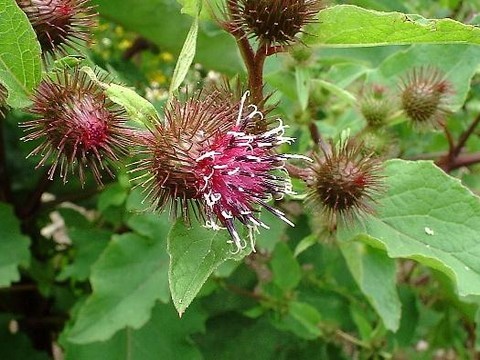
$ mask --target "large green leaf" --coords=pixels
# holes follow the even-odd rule
[[[248,248],[237,254],[232,253],[233,247],[228,241],[231,239],[226,230],[215,231],[204,227],[196,221],[190,228],[184,224],[183,220],[178,220],[174,225],[171,230],[168,237],[168,252],[170,256],[169,277],[170,290],[173,302],[180,316],[182,315],[198,293],[205,282],[213,271],[222,263],[228,259],[242,259],[250,250]]]
[[[349,5],[341,5],[328,8],[320,12],[318,21],[306,28],[307,36],[302,40],[309,45],[318,46],[368,46],[425,43],[465,43],[480,44],[480,28],[460,23],[451,19],[432,20],[426,19],[418,15],[411,15],[395,12],[385,13]]]
[[[21,234],[19,222],[15,216],[12,209],[9,205],[0,202],[0,288],[9,286],[11,283],[20,279],[20,275],[18,269],[18,265],[27,266],[29,262],[30,258],[29,248],[30,242],[29,238]]]
[[[169,51],[178,55],[189,30],[192,19],[187,15],[181,14],[181,7],[176,0],[124,0],[120,1],[102,0],[94,0],[101,15],[124,26],[130,30],[137,32],[159,46],[161,50]],[[210,22],[201,22],[199,30],[197,48],[196,61],[211,69],[233,74],[243,69],[233,37],[221,30]]]
[[[399,328],[401,315],[401,303],[396,288],[396,270],[394,261],[390,259],[380,250],[369,247],[364,244],[356,242],[342,242],[340,248],[349,269],[354,279],[373,307],[381,317],[386,328],[390,330],[395,331]]]
[[[153,310],[150,321],[138,330],[128,328],[119,332],[108,341],[81,345],[67,342],[65,346],[66,353],[65,360],[93,360],[97,359],[108,360],[155,360],[162,359],[166,360],[181,359],[201,359],[200,352],[189,338],[190,334],[204,332],[204,324],[206,317],[201,309],[196,309],[183,317],[179,319],[171,305],[157,304]]]
[[[386,163],[385,172],[386,177],[385,184],[387,191],[379,198],[376,215],[367,215],[356,227],[342,228],[338,235],[343,240],[359,240],[378,248],[385,249],[390,257],[410,258],[445,273],[456,282],[459,296],[480,295],[480,212],[480,199],[472,193],[456,179],[449,176],[429,161],[421,161],[415,162],[399,160],[391,160]]]
[[[13,107],[25,107],[29,105],[28,96],[40,81],[41,75],[41,50],[35,34],[25,14],[18,7],[15,0],[0,0],[0,82],[7,88],[8,92],[7,104]]]
[[[164,239],[158,238],[153,240],[131,233],[114,236],[102,255],[92,268],[90,280],[93,288],[93,293],[82,306],[71,330],[68,334],[68,340],[77,343],[84,343],[107,340],[117,331],[128,326],[137,329],[144,325],[150,318],[151,310],[157,300],[168,301],[167,269],[168,257],[166,252]]]
[[[75,255],[72,263],[65,266],[60,273],[57,278],[59,281],[63,281],[69,278],[79,281],[84,281],[88,279],[93,263],[96,261],[107,245],[112,233],[109,231],[94,228],[86,229],[74,229],[69,228],[68,235],[72,242]]]

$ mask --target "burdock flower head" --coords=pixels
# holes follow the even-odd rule
[[[166,110],[164,123],[158,123],[154,129],[140,137],[144,158],[137,163],[135,171],[146,171],[138,178],[144,178],[143,185],[157,210],[169,206],[172,216],[182,215],[185,221],[189,222],[189,214],[192,210],[197,217],[206,220],[206,226],[217,230],[221,227],[226,227],[238,252],[247,246],[236,226],[242,224],[248,228],[251,241],[253,232],[258,226],[269,228],[260,219],[258,215],[259,208],[263,207],[287,223],[294,226],[285,216],[283,212],[266,203],[272,198],[280,198],[292,191],[290,182],[284,168],[285,161],[295,155],[273,153],[281,144],[290,143],[294,140],[283,135],[286,127],[280,120],[278,125],[261,133],[251,134],[246,131],[251,123],[264,115],[253,105],[246,106],[247,93],[234,105],[224,99],[224,95],[215,92],[204,96],[198,95],[183,102],[175,98]]]
[[[448,105],[448,97],[452,91],[451,85],[441,74],[438,70],[431,68],[422,68],[414,68],[402,81],[401,90],[401,103],[406,116],[410,119],[413,124],[421,127],[442,125],[445,116],[448,112],[447,103]]]
[[[258,39],[259,41],[268,45],[279,46],[289,45],[297,40],[297,35],[302,32],[303,26],[314,21],[317,14],[323,7],[322,0],[228,0],[230,10],[229,17],[230,21],[226,21],[225,24],[228,30],[234,33],[240,28],[248,37]]]
[[[332,141],[328,144],[323,144],[322,148],[323,156],[316,155],[311,175],[306,182],[310,189],[307,200],[315,205],[319,205],[331,223],[336,224],[338,216],[348,222],[365,212],[369,213],[373,211],[372,204],[372,196],[381,189],[382,178],[379,174],[381,162],[370,154],[362,154],[362,144],[358,145],[351,139],[344,137],[336,144]]]
[[[96,15],[93,10],[93,7],[89,5],[89,0],[16,0],[20,8],[25,12],[35,31],[43,53],[53,54],[57,50],[63,53],[69,47],[74,47],[79,43],[88,40],[91,29],[95,24]]]
[[[126,118],[123,110],[106,97],[102,88],[94,82],[82,71],[76,69],[59,72],[42,81],[33,97],[33,104],[29,111],[40,118],[21,124],[29,134],[25,136],[23,140],[42,140],[40,144],[28,156],[40,154],[42,158],[37,167],[44,166],[50,159],[54,161],[47,173],[52,180],[57,167],[65,184],[69,170],[73,173],[77,166],[81,184],[85,182],[85,169],[89,168],[98,183],[101,183],[101,169],[114,176],[108,166],[109,161],[117,160],[119,155],[125,154],[128,143],[130,131],[126,126]]]

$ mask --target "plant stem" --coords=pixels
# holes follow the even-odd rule
[[[310,174],[311,173],[307,170],[293,165],[287,163],[286,165],[285,163],[285,168],[287,171],[290,177],[295,178],[297,178],[305,181],[309,178]]]
[[[364,348],[369,349],[371,348],[370,345],[362,341],[347,333],[346,333],[339,329],[338,328],[335,332],[335,335],[341,339],[355,345]]]
[[[240,51],[242,57],[246,66],[248,73],[250,73],[254,66],[254,59],[255,55],[253,50],[243,29],[239,28],[229,29],[225,29],[232,34],[235,38]],[[228,0],[227,3],[229,13],[231,18],[235,18],[238,14],[238,5],[236,0]]]
[[[263,78],[263,74],[264,66],[267,55],[267,47],[263,43],[257,50],[256,54],[254,58],[253,67],[249,72],[249,86],[254,103],[259,104],[263,101],[263,89],[264,85]]]
[[[469,127],[462,133],[456,146],[453,150],[452,152],[455,157],[458,156],[464,147],[466,143],[469,138],[474,132],[476,128],[480,123],[480,114],[478,114]]]
[[[266,57],[269,55],[269,47],[265,44],[260,44],[255,54],[247,35],[241,27],[227,28],[227,30],[235,37],[242,57],[246,67],[248,75],[248,86],[251,92],[252,98],[254,103],[259,104],[263,101],[263,69]],[[236,0],[228,0],[227,3],[229,15],[233,20],[238,16],[238,4]],[[271,54],[275,53],[276,49],[271,49]]]
[[[445,127],[445,132],[448,140],[450,149],[448,153],[444,156],[440,157],[436,162],[437,165],[443,169],[447,173],[451,171],[461,167],[471,165],[480,162],[479,154],[461,154],[462,151],[471,135],[474,134],[475,130],[480,123],[480,114],[478,114],[467,129],[461,134],[458,141],[456,145],[453,145],[453,141],[449,132]]]

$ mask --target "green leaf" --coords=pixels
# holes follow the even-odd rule
[[[315,234],[310,234],[301,240],[297,245],[294,251],[294,257],[296,257],[312,246],[318,243],[318,236]]]
[[[36,35],[31,26],[25,14],[17,5],[15,0],[0,0],[0,82],[7,88],[8,92],[7,104],[14,108],[27,107],[30,103],[28,96],[41,80],[41,50]]]
[[[320,314],[317,309],[310,305],[306,303],[298,302],[293,302],[289,304],[289,314],[294,322],[289,321],[291,326],[296,323],[293,329],[298,335],[304,338],[309,339],[314,339],[319,337],[322,333],[320,329],[319,325],[322,319]]]
[[[113,234],[109,231],[98,229],[73,229],[69,228],[68,235],[72,242],[75,251],[75,255],[72,263],[65,266],[57,277],[57,280],[62,281],[71,278],[81,282],[87,280],[90,275],[92,266],[106,247],[112,235]]]
[[[115,183],[108,186],[100,195],[98,201],[98,210],[103,213],[107,208],[111,207],[115,207],[119,206],[123,204],[127,198],[128,194],[128,189],[126,189],[119,183]]]
[[[327,8],[319,13],[318,21],[306,28],[307,35],[302,39],[306,44],[312,46],[340,46],[344,47],[357,46],[367,46],[390,45],[422,43],[436,43],[440,44],[455,43],[463,43],[480,44],[480,29],[470,25],[466,25],[448,18],[439,20],[426,19],[418,15],[411,15],[395,12],[380,12],[349,5],[340,5]]]
[[[460,296],[480,295],[480,226],[480,199],[456,179],[449,176],[430,162],[424,161],[413,162],[400,160],[389,160],[385,167],[385,186],[387,191],[378,198],[377,212],[373,215],[368,215],[354,227],[340,229],[338,237],[344,241],[353,239],[363,241],[372,246],[386,250],[390,257],[410,258],[445,273],[455,281]]]
[[[142,124],[148,127],[151,124],[156,122],[159,118],[159,116],[153,104],[139,95],[132,89],[112,83],[107,85],[105,89],[105,94],[115,103],[125,108],[126,111],[130,119],[140,124]]]
[[[337,85],[336,84],[319,79],[316,79],[312,80],[312,87],[317,88],[323,88],[327,90],[333,94],[353,105],[355,105],[358,101],[355,95],[348,91],[343,89]]]
[[[4,203],[0,203],[0,287],[8,287],[11,283],[20,279],[20,274],[18,270],[18,266],[28,266],[30,259],[29,247],[30,243],[30,239],[22,234],[20,228],[20,224],[18,220],[15,216],[11,206]]]
[[[270,227],[270,229],[262,229],[256,234],[255,239],[256,247],[269,252],[273,251],[277,243],[281,241],[282,237],[285,237],[285,233],[289,225],[288,225],[270,212],[265,210],[261,211],[260,217],[262,221]]]
[[[169,214],[166,212],[160,214],[156,213],[150,213],[144,212],[142,213],[134,213],[130,215],[126,222],[129,227],[135,232],[140,235],[153,239],[166,239],[169,231],[171,227],[171,222]]]
[[[283,242],[279,242],[275,248],[274,252],[272,254],[272,258],[270,263],[272,270],[274,283],[276,284],[285,291],[288,291],[294,289],[300,281],[301,277],[301,271],[300,266],[287,244]]]
[[[396,269],[394,261],[386,256],[385,253],[377,249],[371,248],[362,243],[354,242],[344,242],[340,244],[340,248],[352,275],[359,287],[373,307],[382,319],[386,328],[394,332],[399,328],[401,315],[401,304],[396,287]]]
[[[93,0],[100,14],[130,30],[134,31],[158,45],[162,50],[171,52],[175,55],[179,54],[191,24],[191,17],[181,14],[181,6],[174,0],[150,0],[146,1],[126,0],[112,2],[111,0]],[[199,28],[197,52],[194,60],[207,68],[227,73],[232,75],[244,71],[234,39],[211,22],[201,22]]]
[[[160,358],[165,360],[184,359],[202,359],[199,351],[189,337],[192,334],[204,331],[204,323],[207,317],[201,309],[196,309],[179,319],[171,305],[157,304],[153,309],[150,321],[138,330],[128,328],[121,331],[108,341],[81,345],[65,342],[66,360],[156,360]]]
[[[68,340],[77,343],[84,343],[107,340],[117,331],[127,326],[137,329],[144,325],[150,318],[152,308],[157,300],[168,301],[167,268],[168,259],[163,239],[151,240],[132,233],[128,233],[118,236],[114,236],[102,255],[92,268],[90,280],[93,288],[93,293],[81,307],[77,318],[68,334]]]
[[[173,302],[180,316],[182,316],[212,272],[222,263],[228,259],[234,259],[239,260],[245,256],[252,250],[248,247],[243,251],[237,254],[232,253],[234,247],[229,243],[231,240],[227,230],[222,230],[216,231],[211,229],[207,229],[197,222],[193,223],[191,228],[186,226],[182,220],[178,220],[174,225],[171,230],[168,237],[168,252],[170,256],[169,277],[170,290]]]
[[[143,126],[150,127],[158,121],[159,117],[154,105],[131,89],[114,83],[106,83],[99,81],[94,70],[87,66],[85,66],[80,69],[87,74],[92,80],[105,90],[105,93],[111,101],[123,107],[127,113],[130,119]]]
[[[296,86],[297,94],[302,110],[305,111],[308,105],[310,88],[310,83],[311,75],[309,69],[310,68],[298,66],[295,69]]]
[[[179,88],[186,76],[194,59],[196,48],[198,32],[199,22],[199,13],[201,6],[200,6],[193,21],[181,51],[179,55],[173,74],[170,86],[169,91],[170,96]]]

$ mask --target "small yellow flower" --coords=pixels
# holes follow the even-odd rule
[[[174,56],[171,53],[167,52],[162,52],[160,55],[160,59],[166,63],[171,62],[174,60]]]
[[[149,78],[152,83],[163,84],[165,84],[167,81],[167,77],[160,71],[155,71],[149,75]]]
[[[132,43],[132,41],[127,39],[124,39],[119,43],[118,48],[121,50],[125,50],[131,47]]]
[[[118,36],[122,36],[124,35],[124,31],[123,27],[119,26],[116,26],[114,32],[115,30],[115,34]]]

